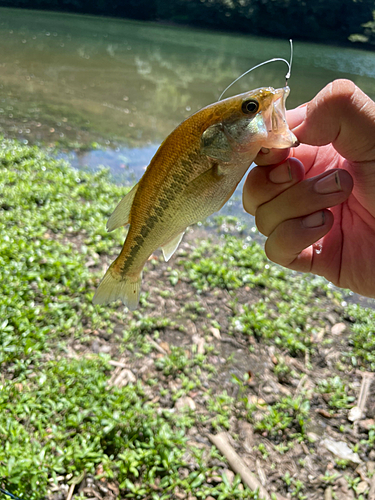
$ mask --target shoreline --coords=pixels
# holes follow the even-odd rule
[[[71,491],[73,498],[142,498],[162,495],[166,499],[256,499],[256,495],[233,474],[225,458],[211,444],[210,435],[226,432],[233,447],[269,493],[279,500],[291,495],[299,500],[322,498],[328,489],[342,496],[359,484],[368,489],[375,457],[374,390],[369,391],[361,419],[354,424],[349,418],[351,408],[357,404],[362,381],[375,370],[374,311],[344,302],[342,293],[333,289],[321,278],[294,273],[268,262],[260,245],[228,234],[205,241],[201,226],[189,230],[175,256],[166,264],[157,251],[146,266],[139,310],[130,313],[117,303],[104,307],[91,305],[93,293],[108,264],[115,258],[124,239],[123,230],[106,233],[105,221],[127,189],[110,183],[105,173],[78,172],[64,162],[48,157],[42,149],[3,139],[0,149],[0,181],[4,193],[0,205],[0,285],[2,392],[0,411],[1,476],[8,492],[33,500],[45,495],[48,500],[57,500]],[[324,446],[328,442],[345,442],[347,458],[337,456]],[[352,467],[353,460],[362,464],[360,469]]]

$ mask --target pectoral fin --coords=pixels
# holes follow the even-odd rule
[[[243,175],[239,175],[238,178],[234,178],[228,174],[224,164],[217,164],[213,163],[212,167],[191,181],[184,191],[183,196],[187,209],[188,217],[186,225],[190,225],[206,217],[219,210],[228,200],[232,195],[238,183]]]
[[[106,226],[108,232],[125,225],[129,223],[130,212],[133,202],[138,186],[137,183],[126,196],[121,200],[108,220]]]
[[[209,157],[225,162],[229,162],[231,160],[232,150],[230,143],[224,131],[222,124],[218,123],[211,126],[206,129],[202,134],[200,143],[201,147],[201,152]]]
[[[212,165],[211,169],[213,177],[218,180],[225,174],[225,170],[216,160],[212,159],[211,160],[211,165]]]
[[[162,247],[162,249],[165,261],[168,261],[177,249],[179,244],[180,243],[185,231],[183,231],[183,232],[179,234],[174,238]]]

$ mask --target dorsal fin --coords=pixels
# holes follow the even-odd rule
[[[130,192],[126,194],[124,198],[121,200],[108,220],[106,227],[108,232],[109,232],[119,227],[124,226],[129,223],[130,212],[133,202],[138,186],[137,183],[131,190]]]

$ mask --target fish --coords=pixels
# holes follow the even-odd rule
[[[228,200],[255,158],[262,148],[286,148],[298,146],[297,139],[287,126],[285,103],[290,91],[289,87],[280,88],[263,87],[224,99],[202,108],[184,121],[165,139],[155,154],[141,179],[119,203],[106,223],[108,232],[129,224],[128,232],[120,254],[109,267],[99,285],[93,298],[93,304],[107,304],[120,298],[130,311],[136,309],[139,303],[143,267],[156,248],[161,248],[166,262],[174,254],[187,227],[218,211]]]

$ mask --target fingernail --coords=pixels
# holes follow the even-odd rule
[[[266,154],[267,154],[271,151],[270,150],[269,148],[262,147],[261,149],[261,153]]]
[[[324,211],[320,211],[310,215],[306,217],[302,220],[303,226],[307,228],[313,228],[323,226],[325,223],[325,215]]]
[[[334,193],[342,191],[339,173],[339,170],[332,173],[319,180],[315,184],[315,189],[317,193],[322,194],[327,194]]]
[[[269,180],[272,182],[277,184],[289,182],[292,180],[292,175],[290,166],[289,161],[287,161],[282,164],[274,168],[269,174]]]

